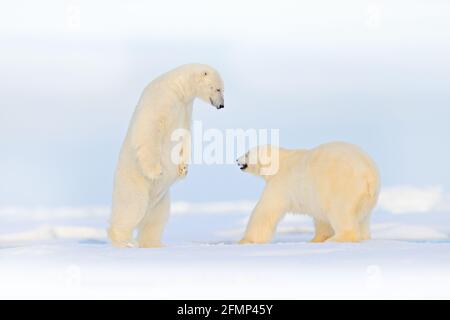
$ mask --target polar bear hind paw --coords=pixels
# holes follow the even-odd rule
[[[139,248],[161,248],[166,247],[160,242],[146,242],[142,243],[139,243]]]
[[[113,246],[117,248],[128,248],[137,247],[137,243],[131,238],[131,232],[127,231],[123,231],[123,230],[112,227],[110,227],[107,231],[108,236]]]
[[[321,235],[317,236],[317,235],[308,242],[313,243],[320,243],[324,242],[330,238],[331,237],[323,236],[319,236]]]
[[[138,246],[137,242],[133,240],[129,241],[124,241],[111,239],[112,245],[117,248],[134,248],[138,247]]]
[[[349,232],[345,232],[338,234],[337,234],[330,238],[325,241],[328,242],[354,242],[352,243],[360,242],[361,240],[360,236],[358,236],[356,232],[350,231]]]

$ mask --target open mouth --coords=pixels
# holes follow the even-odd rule
[[[249,166],[246,164],[239,164],[239,166],[240,170],[244,170]]]

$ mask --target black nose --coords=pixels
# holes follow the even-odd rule
[[[218,106],[217,109],[221,109],[224,108],[224,105],[222,104]]]

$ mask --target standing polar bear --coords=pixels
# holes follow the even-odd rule
[[[169,188],[175,182],[187,174],[187,166],[190,155],[190,135],[185,135],[179,151],[178,159],[174,159],[173,152],[180,143],[171,138],[174,131],[181,129],[185,132],[190,132],[193,102],[195,98],[199,98],[220,109],[224,107],[223,88],[223,82],[218,72],[209,66],[200,64],[189,64],[177,68],[162,75],[151,82],[144,90],[134,113],[124,142],[121,149],[115,175],[112,205],[112,213],[108,235],[114,246],[121,247],[134,246],[133,237],[133,230],[138,227],[138,246],[143,247],[156,247],[161,246],[160,240],[169,214],[170,206]]]
[[[373,160],[358,147],[347,143],[339,142],[331,142],[310,150],[291,150],[268,146],[254,148],[237,160],[241,170],[263,177],[266,182],[264,191],[251,216],[244,236],[240,243],[265,243],[271,240],[276,228],[277,224],[286,212],[307,214],[314,218],[315,230],[315,235],[311,242],[335,241],[340,242],[357,242],[370,239],[370,214],[377,201],[380,185],[380,181],[378,171]]]

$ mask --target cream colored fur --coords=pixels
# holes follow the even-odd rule
[[[223,83],[217,71],[207,65],[195,64],[189,64],[170,71],[154,80],[145,88],[131,121],[125,140],[121,149],[115,176],[112,204],[112,212],[108,234],[114,246],[121,247],[134,246],[133,231],[138,227],[138,246],[143,247],[157,247],[161,245],[161,238],[170,210],[170,200],[169,189],[172,184],[187,174],[188,157],[190,153],[190,140],[186,138],[180,152],[181,161],[175,163],[172,158],[171,153],[177,142],[172,141],[171,136],[174,130],[181,129],[190,130],[193,101],[197,97],[219,108],[223,108]]]
[[[254,161],[249,160],[259,158],[259,154],[267,154],[272,161],[279,161],[279,169],[274,175],[262,175],[266,182],[264,191],[251,216],[244,236],[240,243],[267,243],[272,239],[278,223],[286,212],[307,214],[314,219],[315,229],[315,235],[311,242],[335,241],[340,242],[357,242],[370,239],[370,214],[377,201],[380,185],[379,175],[375,164],[371,158],[358,147],[344,142],[331,142],[310,150],[291,150],[267,146],[259,147],[251,150],[237,161],[244,171],[260,176],[264,166],[258,160]]]

